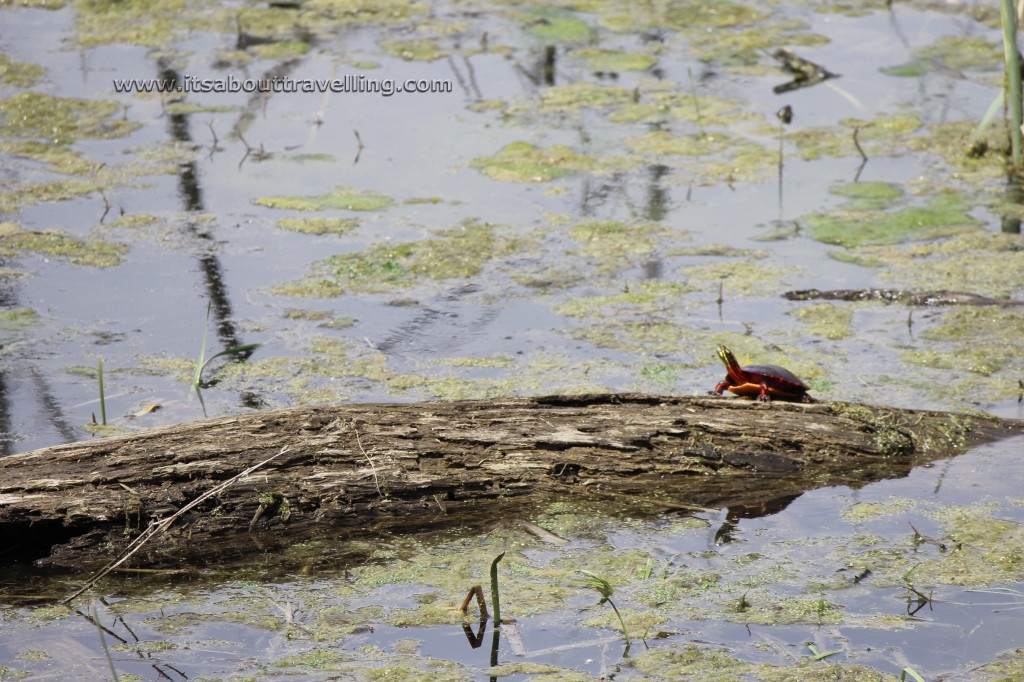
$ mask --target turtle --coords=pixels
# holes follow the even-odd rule
[[[810,403],[815,401],[808,393],[809,388],[804,382],[787,369],[773,365],[748,365],[744,367],[740,365],[730,349],[723,344],[717,346],[717,354],[727,368],[727,375],[713,390],[714,395],[721,395],[726,388],[732,393],[746,397],[755,397],[762,401],[779,400],[793,402],[805,402]]]

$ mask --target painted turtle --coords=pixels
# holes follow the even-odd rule
[[[730,349],[723,345],[718,345],[717,353],[727,368],[727,375],[715,388],[713,393],[720,396],[725,388],[734,394],[746,397],[756,396],[760,401],[779,400],[794,402],[816,402],[808,393],[808,386],[787,369],[772,365],[749,365],[742,368]]]

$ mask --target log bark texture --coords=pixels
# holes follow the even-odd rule
[[[607,496],[643,496],[653,511],[676,508],[768,505],[822,485],[860,486],[877,479],[905,475],[914,464],[955,454],[971,445],[1024,432],[1024,422],[840,403],[767,404],[724,398],[693,398],[624,394],[604,394],[408,404],[363,404],[301,407],[205,420],[43,449],[0,459],[0,533],[7,551],[0,551],[0,563],[31,558],[42,564],[91,568],[110,560],[139,532],[254,464],[283,451],[279,457],[191,511],[132,560],[136,566],[212,559],[226,552],[243,552],[301,539],[318,530],[359,529],[381,524],[409,529],[485,514],[492,519],[519,498],[550,493]]]

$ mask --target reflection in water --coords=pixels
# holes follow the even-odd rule
[[[714,534],[714,545],[718,546],[734,542],[734,533],[738,526],[741,519],[750,519],[774,515],[784,510],[803,493],[794,495],[787,495],[772,500],[768,500],[752,505],[732,505],[727,508],[726,517]]]
[[[233,312],[223,275],[223,269],[217,256],[209,249],[202,249],[203,254],[199,258],[200,270],[203,274],[207,294],[216,322],[218,338],[227,349],[243,344],[232,319]],[[191,214],[205,210],[199,173],[194,160],[179,166],[178,179],[178,190],[184,209]],[[173,140],[190,146],[194,144],[189,127],[188,115],[183,113],[168,113],[169,132]],[[165,82],[180,82],[179,74],[170,66],[165,57],[157,60],[158,77]],[[192,235],[201,240],[212,243],[214,237],[207,231],[201,230],[198,222],[188,221],[187,228]],[[251,409],[259,409],[264,403],[255,393],[245,392],[242,396],[242,404]],[[251,350],[232,356],[243,363],[255,351]]]
[[[649,180],[643,214],[646,219],[653,221],[662,221],[667,217],[670,206],[669,198],[670,194],[661,181],[670,174],[670,168],[663,164],[652,164],[647,167]]]
[[[58,401],[51,390],[47,381],[34,366],[30,373],[36,385],[36,389],[48,423],[53,425],[65,442],[71,442],[79,438],[73,425],[68,422]]]
[[[385,354],[402,356],[408,354],[435,354],[443,351],[450,352],[483,335],[500,312],[499,308],[491,307],[480,310],[470,310],[463,307],[459,313],[444,309],[426,308],[411,320],[399,326],[374,347]]]

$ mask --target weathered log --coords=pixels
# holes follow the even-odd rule
[[[860,486],[877,479],[904,475],[917,463],[954,454],[971,445],[1024,432],[1024,422],[841,403],[767,404],[732,399],[610,394],[407,404],[358,404],[293,408],[206,420],[37,450],[0,459],[0,535],[5,541],[0,563],[31,558],[42,564],[91,568],[110,560],[139,532],[257,462],[286,450],[270,463],[195,508],[133,558],[134,566],[200,560],[301,539],[320,529],[365,528],[381,523],[407,528],[501,514],[513,501],[537,494],[620,495],[643,496],[651,510],[763,505],[824,485]]]
[[[942,290],[916,292],[907,290],[868,288],[864,289],[819,290],[812,289],[787,291],[781,295],[786,299],[799,301],[814,300],[876,301],[888,303],[904,303],[910,306],[949,306],[958,305],[1015,307],[1024,305],[1024,300],[998,299],[973,293]]]

